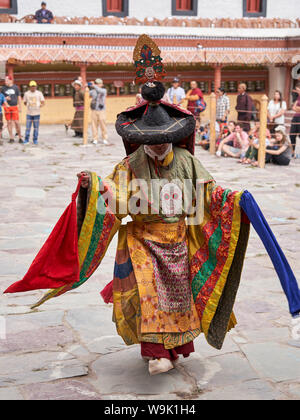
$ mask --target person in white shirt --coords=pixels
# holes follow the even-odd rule
[[[167,95],[169,102],[175,105],[182,105],[186,95],[184,90],[181,86],[180,88],[180,82],[178,78],[174,78],[172,83],[172,87],[168,89],[167,94]]]
[[[42,93],[37,88],[37,83],[34,81],[30,81],[29,86],[29,90],[25,93],[24,98],[24,102],[25,106],[27,106],[26,127],[25,139],[24,144],[29,144],[29,140],[31,128],[32,124],[34,129],[33,134],[33,142],[36,146],[38,143],[38,139],[40,119],[40,108],[45,105],[45,99]]]
[[[282,99],[282,93],[278,90],[276,90],[274,94],[274,98],[269,102],[268,107],[268,113],[269,125],[270,125],[269,129],[273,132],[276,125],[284,125],[285,119],[285,118],[284,114],[287,108],[286,102]]]

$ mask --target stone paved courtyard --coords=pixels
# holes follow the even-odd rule
[[[112,278],[116,241],[114,240],[101,266],[89,281],[74,291],[48,302],[36,310],[30,310],[30,306],[41,297],[42,292],[31,292],[13,295],[1,295],[7,286],[22,277],[69,201],[76,185],[76,173],[82,169],[93,170],[106,176],[124,155],[122,144],[113,127],[109,127],[111,145],[107,146],[80,146],[78,140],[66,135],[63,126],[41,126],[39,147],[4,144],[0,149],[0,163],[2,179],[0,193],[0,293],[0,399],[190,399],[201,400],[224,399],[300,399],[300,319],[294,325],[288,311],[287,302],[268,256],[256,234],[252,229],[235,310],[238,326],[227,335],[223,349],[218,351],[207,345],[202,336],[195,341],[196,352],[188,359],[182,360],[172,372],[150,378],[146,364],[140,359],[138,346],[126,347],[118,336],[111,320],[112,306],[103,304],[99,292]],[[196,154],[220,185],[234,189],[247,189],[254,194],[286,255],[299,282],[300,266],[300,224],[300,160],[296,160],[288,167],[267,166],[265,170],[241,166],[231,159],[219,159],[197,148]]]

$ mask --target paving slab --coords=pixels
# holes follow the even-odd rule
[[[197,399],[198,400],[261,400],[275,400],[283,398],[283,394],[275,389],[266,382],[256,379],[258,380],[252,380],[237,384],[228,386],[224,388],[218,388],[210,392],[206,392],[201,394]]]
[[[182,363],[184,370],[196,380],[199,390],[212,389],[215,387],[222,387],[231,385],[235,383],[254,379],[258,379],[258,374],[253,370],[248,361],[248,360],[239,353],[231,353],[218,356],[208,359],[199,359],[193,356],[188,359],[183,361]]]
[[[99,338],[109,335],[117,335],[115,325],[112,321],[112,309],[104,307],[96,307],[91,309],[90,307],[77,309],[69,310],[66,317],[66,322],[68,322],[75,332],[76,331],[78,333],[84,343],[92,345],[93,342]]]
[[[8,355],[0,357],[0,388],[4,387],[53,381],[58,379],[84,376],[88,374],[88,368],[80,361],[69,354],[62,352],[46,352],[31,353],[12,356]]]
[[[24,331],[17,333],[13,333],[7,332],[5,340],[0,340],[0,354],[24,351],[30,351],[55,350],[59,349],[60,350],[68,344],[74,343],[74,337],[70,329],[63,326],[56,326],[51,328],[36,329]]]
[[[53,383],[49,383],[33,384],[22,387],[22,392],[26,394],[27,399],[32,400],[100,400],[101,396],[93,386],[82,381],[76,380],[63,380]]]
[[[276,342],[266,342],[264,343],[254,343],[246,344],[241,346],[242,350],[252,366],[258,373],[262,377],[271,379],[275,382],[300,380],[300,353],[298,348],[289,347]]]
[[[183,374],[179,370],[175,369],[160,375],[150,376],[148,372],[148,367],[146,362],[141,358],[139,346],[134,346],[123,351],[102,356],[91,365],[92,373],[98,377],[93,383],[101,394],[118,394],[122,393],[126,394],[149,395],[159,395],[163,393],[191,393],[194,389],[194,384]]]
[[[14,387],[9,387],[5,388],[0,388],[0,401],[6,401],[11,400],[9,401],[16,400],[14,401],[24,400],[24,399],[18,388]]]

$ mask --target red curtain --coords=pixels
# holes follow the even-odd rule
[[[262,1],[260,0],[247,0],[247,12],[250,13],[258,13],[262,11]]]
[[[176,0],[176,10],[192,10],[192,0]]]
[[[107,12],[122,12],[123,8],[123,1],[121,0],[107,0]]]
[[[0,8],[2,8],[7,9],[11,7],[11,1],[9,0],[0,0]]]

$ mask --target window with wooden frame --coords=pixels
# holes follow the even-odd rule
[[[17,14],[17,0],[0,0],[0,14]]]
[[[198,1],[196,0],[172,0],[172,15],[191,16],[197,16],[198,5]]]
[[[266,17],[267,1],[268,0],[243,0],[243,16],[246,17]]]
[[[128,16],[128,0],[102,0],[103,14],[103,16],[108,16],[110,15],[119,17],[123,17]]]

